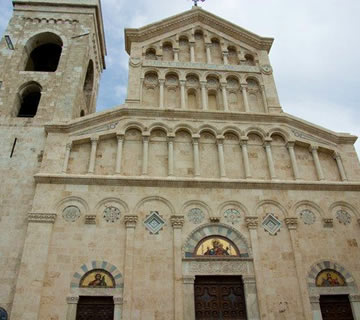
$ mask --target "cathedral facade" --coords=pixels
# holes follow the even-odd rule
[[[95,113],[100,76],[105,67],[106,48],[100,1],[96,0],[13,0],[14,12],[0,44],[0,113],[1,151],[0,170],[2,179],[0,201],[0,320],[197,320],[202,319],[293,320],[360,320],[360,199],[360,167],[354,145],[357,138],[349,134],[333,132],[285,113],[280,105],[269,56],[273,40],[252,33],[196,6],[188,11],[141,28],[125,30],[126,51],[129,55],[129,74],[127,98],[124,104],[104,112]]]

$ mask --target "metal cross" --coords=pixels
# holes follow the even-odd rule
[[[204,2],[206,0],[191,0],[193,1],[195,6],[199,6],[196,4],[200,1]]]

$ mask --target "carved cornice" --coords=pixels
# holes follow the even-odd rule
[[[51,174],[41,173],[34,176],[36,183],[55,184],[103,185],[157,187],[164,187],[213,188],[244,189],[258,189],[281,190],[305,190],[328,191],[360,191],[360,183],[352,182],[338,182],[318,181],[310,182],[298,181],[280,180],[264,181],[252,179],[235,179],[231,180],[213,179],[192,178],[172,177],[168,178],[142,177],[138,176],[134,177],[114,175],[102,175],[86,174],[82,175],[78,174]]]
[[[181,229],[183,226],[185,221],[184,216],[178,216],[175,215],[171,216],[170,220],[171,224],[174,229]]]
[[[56,218],[57,214],[53,213],[29,213],[28,216],[28,222],[31,223],[51,223],[51,224],[55,223]]]
[[[126,52],[131,53],[131,43],[144,41],[181,28],[184,26],[199,22],[205,24],[218,31],[226,34],[237,40],[241,41],[257,49],[262,50],[270,51],[274,38],[269,38],[261,37],[243,28],[236,25],[198,7],[198,8],[193,9],[149,25],[143,27],[138,29],[125,29]]]

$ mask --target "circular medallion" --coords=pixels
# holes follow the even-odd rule
[[[239,211],[235,209],[228,209],[224,212],[224,216],[227,222],[233,224],[240,222],[241,215]]]
[[[339,222],[345,225],[350,224],[351,222],[351,218],[350,214],[346,211],[341,209],[336,212],[336,217]]]
[[[316,218],[314,213],[312,211],[308,209],[305,209],[300,212],[300,214],[301,218],[304,223],[308,225],[313,225],[311,224],[315,223]]]
[[[120,215],[121,213],[119,209],[115,207],[111,206],[105,208],[103,218],[104,216],[105,221],[113,223],[118,220],[120,219]]]
[[[77,207],[72,205],[67,207],[63,210],[63,214],[62,214],[64,219],[68,222],[74,222],[79,218],[81,213],[80,214],[80,209]]]
[[[204,212],[199,208],[191,208],[193,209],[189,210],[188,215],[189,220],[195,224],[199,224],[204,220],[205,216]]]
[[[268,75],[272,74],[272,70],[273,71],[271,66],[269,65],[262,65],[261,68],[261,72],[264,74]]]

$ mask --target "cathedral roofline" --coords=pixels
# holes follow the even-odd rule
[[[247,44],[257,49],[269,52],[275,39],[267,37],[262,37],[209,12],[199,7],[193,7],[193,9],[184,12],[145,26],[140,28],[125,28],[125,45],[127,53],[130,55],[132,42],[144,41],[153,37],[179,28],[185,25],[197,22],[201,22],[211,26],[219,31],[223,32],[238,40],[242,41]]]
[[[62,7],[64,6],[69,7],[78,7],[95,8],[96,12],[96,23],[98,31],[102,61],[104,70],[106,66],[105,61],[105,57],[107,53],[104,28],[102,12],[101,1],[99,0],[13,0],[14,11],[16,8],[16,6],[22,6],[26,5],[31,6],[39,6]]]

